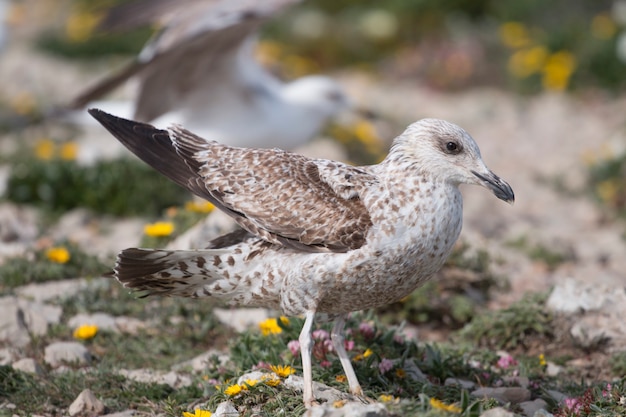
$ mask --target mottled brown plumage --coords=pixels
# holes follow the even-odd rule
[[[338,162],[308,158],[279,150],[261,150],[237,148],[206,141],[178,126],[164,131],[145,124],[118,118],[92,109],[91,114],[136,155],[162,173],[232,216],[247,232],[234,232],[209,243],[209,249],[182,251],[127,249],[119,254],[115,270],[116,278],[127,287],[158,295],[219,298],[234,305],[261,306],[280,310],[287,315],[306,315],[300,338],[305,383],[303,396],[306,406],[313,404],[311,366],[311,327],[316,313],[326,313],[337,316],[331,338],[348,380],[351,393],[361,395],[362,391],[343,345],[344,316],[352,311],[380,306],[404,297],[432,276],[444,263],[460,233],[462,221],[462,198],[457,186],[464,183],[488,187],[498,198],[511,202],[514,198],[512,189],[484,165],[477,144],[464,130],[443,120],[426,119],[413,124],[395,140],[388,156],[380,164],[366,167],[352,167]]]

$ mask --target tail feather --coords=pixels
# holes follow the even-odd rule
[[[212,268],[213,257],[224,252],[219,250],[187,251],[175,251],[131,248],[119,252],[114,270],[115,278],[122,283],[124,287],[139,291],[144,291],[149,295],[192,297],[207,296],[211,294],[205,288],[221,278]]]

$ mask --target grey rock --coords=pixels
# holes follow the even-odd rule
[[[240,414],[234,406],[230,401],[225,401],[220,403],[216,409],[215,413],[212,413],[213,417],[238,417]]]
[[[10,247],[24,247],[21,244],[32,242],[36,239],[39,233],[37,226],[38,220],[37,215],[37,211],[32,209],[10,203],[2,203],[0,206],[0,242],[3,249]],[[13,256],[19,253],[0,251],[0,258],[4,255]],[[4,246],[8,243],[10,245]]]
[[[456,378],[447,378],[444,382],[444,386],[453,386],[455,385],[468,390],[473,389],[476,387],[476,383],[472,381],[465,380]]]
[[[237,384],[242,384],[246,382],[246,380],[255,380],[259,381],[260,380],[265,376],[270,374],[268,372],[260,371],[253,371],[251,372],[250,372],[240,376],[237,381]]]
[[[104,405],[101,401],[97,399],[93,392],[89,389],[84,389],[78,396],[75,400],[70,406],[68,410],[69,415],[72,416],[83,414],[92,416],[95,415],[100,415],[104,414],[105,409]]]
[[[531,417],[554,417],[554,415],[546,410],[545,409],[541,409],[537,411],[536,411],[534,415]]]
[[[77,363],[81,365],[88,365],[91,361],[91,355],[85,346],[77,342],[56,342],[46,346],[44,354],[44,361],[53,367],[58,367],[64,363]]]
[[[12,296],[0,297],[0,310],[3,314],[0,315],[0,341],[5,341],[14,346],[18,347],[22,347],[30,342],[31,335],[42,335],[46,334],[50,324],[55,324],[59,322],[62,312],[61,307],[49,305],[22,299]]]
[[[602,281],[595,279],[591,282],[583,282],[579,280],[572,279],[568,279],[556,285],[553,289],[545,305],[554,311],[568,313],[603,310],[608,311],[614,308],[623,308],[626,303],[626,292],[621,288],[599,284]]]
[[[86,314],[81,313],[71,317],[68,321],[68,326],[75,329],[83,325],[96,325],[99,330],[104,330],[117,331],[117,327],[115,318],[108,314],[104,313],[100,313]]]
[[[358,402],[349,402],[339,408],[335,408],[333,404],[326,403],[312,408],[306,411],[303,417],[385,417],[389,415],[384,405],[380,403],[366,404]]]
[[[232,328],[240,333],[250,328],[258,325],[258,323],[270,317],[269,310],[261,308],[234,308],[230,309],[218,308],[214,308],[213,313],[218,319],[222,323]]]
[[[217,357],[218,362],[220,365],[224,365],[230,360],[229,356],[217,350],[209,350],[187,361],[177,364],[172,367],[172,370],[177,371],[184,370],[188,369],[194,372],[203,372],[212,357]]]
[[[526,401],[519,404],[519,406],[523,412],[526,417],[534,417],[536,413],[540,410],[547,408],[547,402],[542,399],[538,398],[533,401]]]
[[[189,386],[192,382],[190,376],[179,374],[173,371],[167,372],[161,372],[149,369],[140,369],[130,370],[120,369],[119,374],[129,379],[139,382],[165,384],[170,386],[173,388],[177,388]]]
[[[137,411],[135,410],[127,410],[123,411],[114,413],[108,414],[103,415],[103,417],[131,417],[137,415]]]
[[[530,400],[531,394],[528,389],[520,387],[506,387],[492,388],[486,387],[484,388],[480,388],[472,392],[471,395],[478,398],[491,398],[495,399],[501,403],[504,404],[508,403],[515,404]]]
[[[96,278],[92,279],[81,278],[74,279],[55,281],[37,284],[31,284],[17,288],[15,292],[21,297],[30,299],[34,301],[39,302],[57,299],[67,299],[86,289],[96,289],[105,287],[110,285],[110,279],[104,278]]]
[[[516,417],[515,414],[503,408],[497,407],[499,408],[494,408],[486,411],[479,416],[481,417]]]
[[[508,384],[515,385],[525,388],[528,388],[530,382],[528,377],[514,376],[505,376],[507,377],[503,377],[503,381]]]
[[[547,393],[555,402],[560,403],[564,401],[564,400],[569,397],[565,394],[555,390],[546,390]]]
[[[557,376],[563,371],[563,367],[557,365],[552,362],[547,362],[546,373],[548,376],[552,376],[553,377]]]
[[[17,357],[17,352],[12,348],[7,348],[9,347],[0,349],[0,365],[8,365],[12,363]],[[3,327],[0,323],[0,329]],[[3,320],[0,317],[0,322]]]
[[[332,404],[336,401],[345,399],[348,400],[353,399],[353,396],[349,394],[330,387],[324,384],[313,381],[313,393],[316,399]],[[302,377],[294,375],[291,375],[284,380],[285,387],[301,392],[303,391],[304,381]]]
[[[42,368],[39,365],[33,358],[22,358],[12,364],[13,369],[32,374],[41,375],[43,372]]]
[[[115,325],[119,332],[134,335],[140,330],[144,329],[148,327],[147,323],[139,319],[131,317],[119,316],[115,318]]]

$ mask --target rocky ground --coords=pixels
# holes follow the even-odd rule
[[[358,103],[368,106],[390,119],[385,128],[390,138],[409,122],[425,117],[443,118],[463,126],[478,142],[487,165],[512,185],[516,194],[515,206],[505,205],[481,189],[466,187],[463,241],[473,249],[489,253],[493,273],[508,282],[506,289],[492,291],[484,307],[497,312],[521,301],[526,293],[546,293],[545,310],[559,318],[553,333],[560,335],[545,344],[537,341],[499,353],[499,358],[524,354],[530,357],[546,353],[546,377],[580,382],[581,377],[591,381],[619,379],[609,366],[610,358],[626,348],[626,255],[625,225],[591,198],[586,183],[590,163],[626,150],[626,99],[600,93],[542,94],[528,98],[493,89],[478,89],[452,93],[437,92],[414,81],[397,81],[351,73],[337,75]],[[0,297],[0,364],[45,379],[71,369],[92,372],[106,362],[112,347],[99,343],[87,343],[71,333],[82,325],[97,325],[99,332],[122,344],[135,337],[163,331],[162,320],[186,320],[183,313],[161,316],[154,310],[149,318],[131,310],[150,309],[127,296],[125,303],[137,303],[137,307],[120,306],[117,312],[93,308],[99,301],[85,294],[114,294],[125,297],[108,278],[67,277],[67,280],[22,286],[4,291]],[[116,251],[139,244],[145,219],[98,217],[80,209],[64,214],[53,223],[42,227],[41,212],[5,201],[0,203],[0,260],[20,254],[47,239],[69,239],[88,251],[109,261]],[[228,330],[221,336],[211,332],[216,341],[208,352],[200,343],[192,343],[188,352],[177,352],[165,366],[130,368],[123,358],[117,373],[127,380],[166,385],[176,390],[198,384],[210,356],[227,363],[230,354],[227,341],[272,315],[263,310],[214,309],[211,321]],[[67,100],[79,86],[93,79],[92,67],[58,60],[19,44],[6,49],[0,63],[0,77],[4,80],[2,94],[8,97],[29,90],[45,105]],[[505,407],[483,412],[481,416],[548,416],[558,408],[558,403],[576,396],[564,390],[547,390],[539,396],[522,370],[505,383],[483,384],[472,380],[448,378],[441,386],[460,384],[474,398],[489,397]],[[0,391],[0,415],[101,415],[113,411],[116,416],[163,413],[163,404],[150,409],[149,401],[132,401],[128,409],[113,403],[111,390],[97,389],[96,384],[64,394],[76,401],[49,401],[38,410],[21,411],[8,393]],[[345,390],[319,386],[317,395],[328,395],[328,405],[306,412],[310,416],[355,416],[404,415],[394,405],[384,401],[366,405],[357,403],[335,404],[346,398]],[[98,126],[90,126],[79,135],[79,160],[88,163],[101,156],[113,157],[125,151]],[[16,141],[27,141],[60,129],[56,124],[46,124],[20,131],[9,131],[0,136],[0,147],[6,156],[17,147]],[[402,332],[408,339],[422,343],[447,340],[454,330],[410,323]],[[238,415],[232,404],[224,401],[214,415]],[[298,374],[286,378],[283,385],[297,393]],[[3,160],[0,177],[8,177],[10,161]],[[546,261],[547,256],[560,255],[556,265]],[[241,381],[259,376],[239,376]],[[184,403],[192,411],[192,399]]]

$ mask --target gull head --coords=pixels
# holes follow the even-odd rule
[[[298,106],[313,114],[317,114],[320,119],[326,120],[333,116],[337,113],[350,107],[350,101],[339,84],[330,78],[322,76],[306,76],[295,80],[287,84],[283,92],[284,98],[294,106]]]
[[[395,140],[390,153],[390,157],[409,164],[417,169],[457,186],[461,184],[470,184],[479,185],[491,190],[496,197],[506,202],[514,203],[514,193],[510,185],[490,170],[482,160],[479,147],[474,140],[465,130],[454,124],[438,119],[423,119],[412,124]]]

